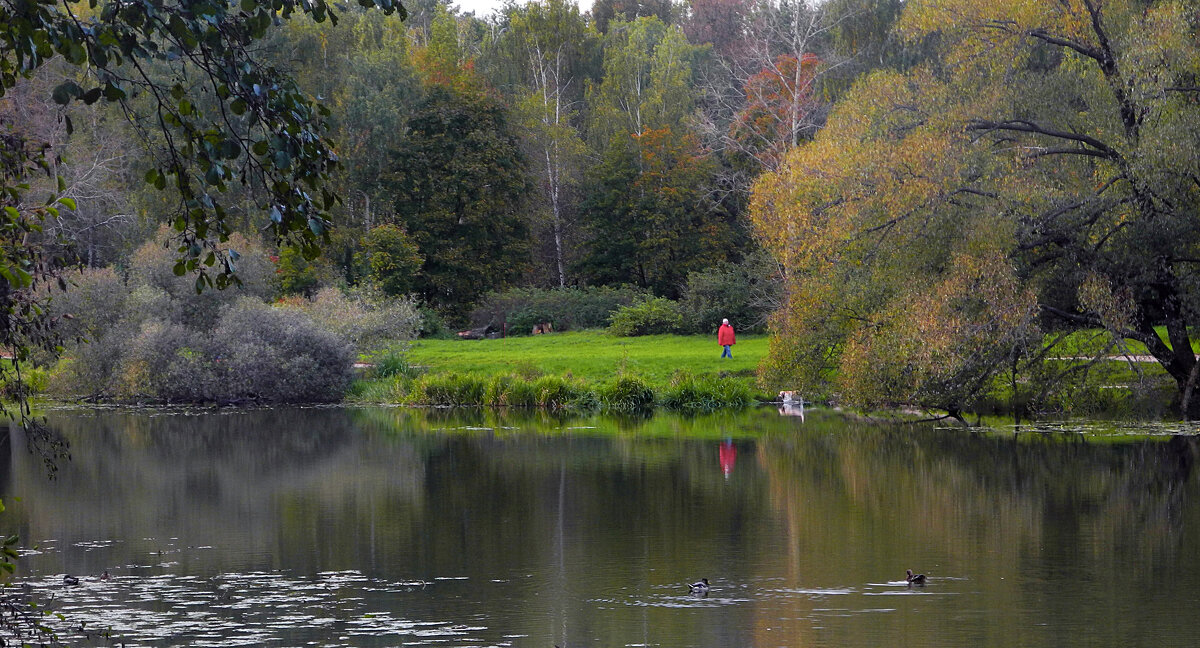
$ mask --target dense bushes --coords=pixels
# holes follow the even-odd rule
[[[245,287],[195,293],[193,277],[177,277],[169,269],[173,252],[165,248],[165,233],[143,246],[133,256],[126,281],[111,269],[88,270],[74,280],[76,289],[51,296],[49,308],[53,316],[73,315],[67,322],[67,351],[51,373],[51,390],[63,394],[84,394],[97,397],[175,402],[318,402],[339,400],[350,380],[354,350],[349,341],[362,343],[396,331],[401,320],[405,331],[415,330],[415,310],[407,302],[381,314],[351,299],[341,300],[332,296],[305,306],[275,308],[264,302],[276,292],[273,266],[263,249],[240,237],[230,237],[240,254],[237,266]],[[307,310],[326,315],[324,327]]]
[[[275,265],[261,246],[236,232],[223,247],[238,252],[236,267],[241,286],[223,290],[207,289],[200,293],[195,291],[195,277],[190,275],[176,276],[172,270],[177,254],[167,229],[163,227],[152,241],[145,243],[134,253],[129,261],[126,285],[132,290],[143,287],[167,297],[156,302],[155,316],[196,329],[204,329],[213,327],[221,309],[242,297],[250,296],[261,301],[271,300],[278,293],[278,277]]]
[[[353,353],[349,345],[299,312],[275,308],[252,298],[245,298],[221,309],[213,328],[206,331],[189,328],[181,324],[156,318],[146,318],[131,332],[111,329],[94,341],[78,345],[55,370],[55,386],[59,391],[169,402],[326,402],[339,400],[350,381]]]
[[[471,325],[477,327],[507,323],[507,335],[528,335],[536,324],[550,322],[556,331],[608,327],[611,333],[623,336],[668,333],[714,333],[722,318],[729,318],[740,332],[759,331],[763,329],[770,311],[778,301],[778,285],[771,278],[775,269],[768,258],[753,256],[740,265],[721,264],[705,270],[690,272],[678,302],[652,296],[641,289],[630,287],[615,288],[605,287],[540,289],[536,288],[517,288],[486,295],[471,316]]]
[[[360,381],[352,391],[353,399],[369,402],[395,402],[413,405],[521,408],[586,412],[601,410],[627,413],[648,411],[658,405],[671,410],[699,413],[730,407],[745,407],[756,402],[750,386],[743,380],[680,375],[659,395],[642,379],[632,376],[623,376],[611,382],[590,386],[577,379],[559,376],[537,376],[499,375],[488,378],[470,374],[447,373],[422,376],[414,380],[403,376],[378,381]]]
[[[772,271],[769,260],[753,258],[741,265],[722,264],[700,271],[690,272],[677,308],[681,316],[683,332],[700,334],[715,333],[722,319],[727,318],[741,332],[761,331],[765,327],[768,316],[779,300],[779,285],[769,279]]]
[[[448,373],[423,376],[412,383],[409,392],[402,400],[408,404],[436,406],[476,406],[537,408],[551,410],[573,409],[586,411],[594,408],[598,398],[580,382],[568,378],[556,376],[543,376],[531,379],[507,375],[485,378],[469,374]]]
[[[288,300],[284,305],[304,312],[323,328],[330,331],[349,342],[358,352],[368,352],[376,350],[395,340],[409,340],[414,338],[421,324],[421,316],[412,298],[392,298],[368,287],[356,287],[345,291],[335,288],[323,288],[310,300],[299,298]]]
[[[509,335],[528,335],[536,324],[550,322],[556,330],[574,330],[607,327],[610,315],[620,307],[631,304],[646,293],[635,288],[589,287],[548,289],[532,288],[519,288],[487,294],[471,315],[472,326],[480,327],[489,324],[497,326],[506,322]]]
[[[643,380],[630,376],[622,376],[612,383],[603,387],[599,394],[601,404],[610,409],[629,412],[652,409],[656,400],[653,390]]]
[[[690,374],[679,374],[672,381],[670,385],[660,396],[659,404],[668,409],[693,412],[710,412],[718,409],[747,407],[757,402],[749,385],[742,381],[725,379],[712,376],[694,376]]]
[[[619,309],[611,316],[608,331],[614,335],[621,336],[633,336],[674,333],[678,332],[682,329],[683,321],[675,302],[664,298],[652,298],[642,300]]]

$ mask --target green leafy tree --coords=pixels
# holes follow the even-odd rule
[[[591,172],[581,211],[590,237],[579,267],[591,281],[602,283],[633,283],[661,294],[676,295],[688,271],[726,258],[732,233],[722,211],[715,209],[711,195],[716,168],[712,156],[686,124],[695,113],[694,65],[701,49],[688,44],[680,28],[663,24],[658,18],[640,18],[632,22],[615,21],[606,36],[603,80],[588,91],[592,110],[590,135],[601,159]]]
[[[676,128],[694,113],[696,102],[696,90],[693,84],[696,60],[702,48],[689,44],[680,27],[667,25],[655,17],[635,19],[631,22],[615,21],[604,39],[603,76],[600,83],[590,88],[587,97],[591,113],[588,135],[597,147],[606,146],[615,135],[642,134],[648,130],[666,127]]]
[[[371,230],[364,239],[364,248],[370,270],[370,277],[385,295],[396,297],[410,294],[417,285],[416,276],[423,263],[423,259],[416,245],[403,229],[395,225],[382,225]]]
[[[582,165],[586,149],[579,127],[579,108],[582,103],[583,77],[587,55],[597,44],[597,35],[588,25],[575,4],[566,0],[544,0],[509,9],[506,15],[507,25],[498,48],[514,61],[519,89],[515,94],[514,109],[539,193],[541,208],[547,218],[534,220],[534,233],[551,249],[549,266],[557,286],[566,286],[570,241],[576,238],[574,216]]]
[[[333,220],[340,227],[352,227],[358,230],[357,236],[390,219],[390,206],[383,194],[382,178],[389,170],[388,157],[379,153],[395,147],[403,137],[404,127],[413,107],[421,100],[423,88],[414,65],[405,24],[398,16],[365,10],[350,10],[343,13],[338,24],[297,21],[289,25],[276,47],[279,51],[276,57],[308,92],[326,98],[332,113],[329,119],[331,138],[338,143],[337,152],[342,163],[332,179],[344,200],[340,210],[335,210]]]
[[[279,290],[282,295],[300,295],[311,298],[321,287],[334,283],[335,272],[326,256],[315,259],[305,258],[303,254],[294,248],[285,247],[279,250],[279,254],[271,259],[276,263],[276,273],[279,285]]]
[[[700,147],[698,139],[693,135],[663,128],[615,139],[593,174],[593,182],[583,206],[589,229],[590,240],[587,252],[579,263],[580,270],[593,281],[604,284],[630,283],[670,296],[677,295],[688,273],[724,260],[734,251],[727,248],[734,238],[729,225],[705,205],[705,187],[710,186],[716,168],[712,157]]]
[[[592,17],[598,30],[602,33],[607,33],[611,23],[622,21],[630,21],[642,17],[654,17],[666,24],[672,24],[675,10],[670,0],[597,0],[593,3]]]
[[[416,243],[425,260],[416,278],[416,291],[424,301],[454,316],[464,315],[479,295],[510,285],[525,274],[529,257],[529,234],[523,209],[529,189],[524,158],[503,106],[491,95],[456,91],[453,87],[434,84],[407,124],[407,137],[392,155],[394,175],[388,186],[397,218]]]
[[[1189,330],[1200,311],[1195,279],[1200,237],[1194,221],[1200,198],[1195,150],[1199,145],[1200,46],[1193,37],[1197,15],[1182,3],[1080,0],[1049,4],[948,0],[907,3],[900,25],[907,39],[940,41],[940,61],[905,72],[877,72],[867,77],[845,98],[816,140],[793,151],[779,171],[765,176],[755,188],[753,215],[757,231],[787,272],[788,301],[776,321],[770,371],[804,389],[831,380],[846,399],[863,403],[914,402],[957,411],[969,405],[1003,372],[1014,384],[1021,371],[1055,381],[1089,368],[1088,362],[1046,359],[1071,353],[1056,346],[1062,337],[1043,333],[1074,326],[1105,327],[1112,335],[1105,352],[1140,341],[1178,383],[1183,412],[1195,417],[1200,407],[1191,394],[1199,372]]]

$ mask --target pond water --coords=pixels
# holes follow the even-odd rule
[[[65,620],[50,620],[74,644],[142,646],[781,646],[1194,646],[1200,631],[1200,490],[1196,470],[1200,439],[1155,427],[1139,439],[1098,427],[985,432],[850,422],[834,413],[810,412],[804,420],[768,409],[693,418],[659,414],[651,419],[577,419],[380,408],[321,408],[224,412],[54,411],[47,423],[71,448],[53,478],[22,432],[11,431],[0,442],[1,528],[23,538],[15,584],[25,584]],[[690,596],[686,584],[706,576],[713,585],[707,597]],[[902,579],[908,567],[928,574],[928,585],[909,588]],[[64,573],[80,577],[76,586],[63,585]]]

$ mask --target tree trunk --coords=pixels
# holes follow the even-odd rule
[[[1139,327],[1142,334],[1141,340],[1146,344],[1148,350],[1176,382],[1180,398],[1180,413],[1188,420],[1200,418],[1200,399],[1192,396],[1200,368],[1196,356],[1192,350],[1190,336],[1187,331],[1187,322],[1169,305],[1173,302],[1168,301],[1167,337],[1170,342],[1169,348],[1149,323],[1144,323]]]

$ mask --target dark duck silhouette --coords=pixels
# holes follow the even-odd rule
[[[922,574],[914,574],[910,568],[906,570],[906,582],[911,585],[926,585],[926,575]]]
[[[710,589],[710,585],[707,578],[703,578],[699,581],[689,585],[689,593],[696,595],[707,595]]]

